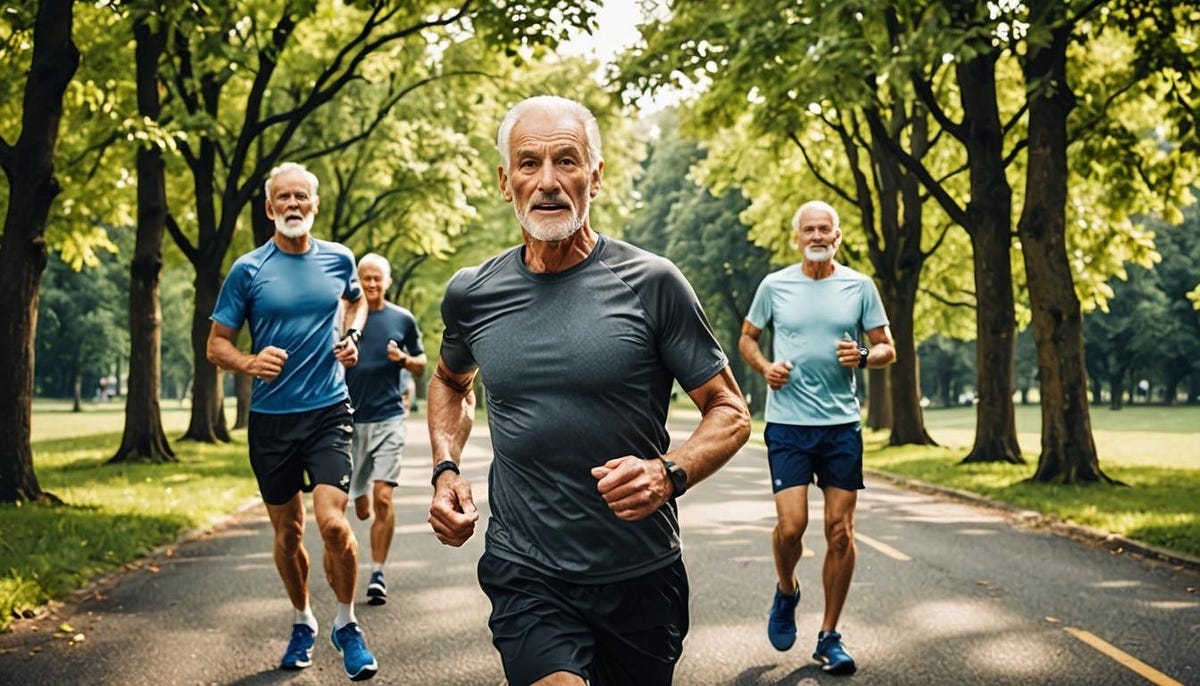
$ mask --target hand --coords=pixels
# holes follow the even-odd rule
[[[247,373],[255,378],[267,382],[271,382],[277,378],[282,371],[283,366],[289,355],[285,350],[272,346],[267,346],[253,356],[247,368]]]
[[[470,485],[456,473],[447,471],[439,475],[430,510],[429,522],[438,540],[446,545],[459,547],[473,535],[479,513],[473,501]]]
[[[790,374],[794,367],[791,361],[785,360],[774,364],[765,372],[764,376],[768,384],[772,390],[778,390],[784,386],[789,380]]]
[[[398,344],[395,340],[388,340],[387,353],[388,358],[391,362],[401,364],[401,365],[406,364],[408,356],[401,350]]]
[[[344,366],[348,368],[353,366],[357,363],[358,357],[358,350],[357,345],[351,337],[347,337],[340,340],[334,344],[333,349],[336,359]]]
[[[844,367],[858,367],[860,360],[859,344],[854,341],[843,339],[838,340],[836,352],[839,364]]]
[[[603,465],[592,469],[591,474],[597,481],[597,489],[615,515],[624,521],[639,521],[651,515],[669,500],[674,491],[661,459],[642,459],[633,455],[610,460]]]

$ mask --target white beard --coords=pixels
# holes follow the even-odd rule
[[[552,220],[541,220],[532,218],[529,211],[524,212],[516,211],[517,217],[521,225],[534,239],[544,242],[559,242],[571,236],[583,227],[585,218],[589,210],[590,199],[585,199],[581,212],[562,219]]]
[[[818,247],[812,246],[806,246],[804,249],[804,256],[807,261],[821,263],[832,260],[835,250],[827,246]]]
[[[295,239],[309,234],[314,223],[315,215],[310,213],[303,218],[300,222],[289,225],[283,216],[277,216],[275,219],[275,230],[287,238]]]

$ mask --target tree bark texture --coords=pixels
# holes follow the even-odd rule
[[[188,430],[182,438],[209,443],[230,440],[224,413],[224,403],[218,368],[207,359],[207,341],[211,326],[210,316],[214,309],[221,282],[218,269],[209,264],[202,269],[199,265],[194,283],[195,291],[192,331],[193,359],[194,375],[192,393],[193,402]]]
[[[7,178],[10,192],[0,248],[0,269],[5,285],[0,291],[0,380],[0,502],[59,500],[42,490],[33,468],[31,442],[32,402],[34,375],[34,341],[40,280],[48,259],[44,233],[50,205],[61,189],[53,173],[53,158],[62,117],[64,93],[78,66],[80,54],[72,40],[73,0],[43,0],[39,4],[34,31],[33,55],[24,91],[21,132],[14,146],[4,144],[0,150],[0,163]]]
[[[978,396],[975,443],[963,462],[1000,462],[1023,463],[1016,432],[1013,398],[1015,386],[1015,315],[1010,250],[1012,242],[1012,192],[1005,175],[1003,133],[999,115],[995,78],[995,54],[986,52],[959,64],[957,71],[967,134],[964,141],[968,156],[970,199],[966,207],[966,228],[972,241],[977,310],[976,315],[977,378]]]
[[[1042,426],[1041,451],[1033,481],[1064,483],[1114,481],[1101,471],[1091,429],[1084,358],[1081,308],[1074,287],[1065,241],[1068,174],[1067,153],[1067,119],[1074,105],[1065,74],[1070,25],[1060,25],[1051,32],[1052,40],[1046,46],[1032,47],[1023,63],[1029,106],[1029,141],[1026,198],[1018,229],[1027,276],[1039,370]]]
[[[166,224],[167,207],[164,164],[160,149],[153,144],[138,150],[136,157],[138,181],[138,216],[135,250],[131,265],[129,312],[130,340],[129,375],[123,439],[109,463],[133,460],[159,462],[178,461],[162,427],[160,402],[161,356],[161,326],[160,287],[163,263],[162,246]],[[160,112],[158,66],[166,38],[166,26],[160,22],[157,31],[152,30],[144,15],[134,26],[138,106],[140,114],[157,122]]]

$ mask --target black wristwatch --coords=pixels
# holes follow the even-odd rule
[[[450,460],[445,460],[438,463],[433,470],[431,480],[431,484],[436,488],[437,481],[440,475],[446,471],[452,471],[457,474],[461,474],[458,464]]]
[[[361,337],[361,332],[354,328],[350,328],[343,334],[342,339],[343,340],[349,339],[357,346]]]
[[[688,478],[686,472],[678,465],[675,462],[662,458],[663,465],[672,483],[673,489],[673,498],[677,498],[683,496],[687,490],[688,484]]]
[[[866,368],[869,354],[869,349],[865,347],[859,347],[859,351],[860,357],[858,365],[859,368]]]

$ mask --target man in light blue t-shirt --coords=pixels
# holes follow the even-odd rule
[[[208,360],[224,369],[254,378],[248,427],[250,461],[274,530],[274,560],[294,610],[291,637],[279,668],[293,670],[309,667],[318,624],[309,604],[308,570],[311,562],[303,542],[306,517],[302,491],[311,491],[314,513],[324,546],[324,572],[339,605],[329,637],[342,656],[346,674],[353,680],[369,679],[377,672],[377,661],[368,650],[354,613],[358,546],[345,513],[351,474],[350,442],[354,428],[344,371],[358,362],[358,341],[368,314],[352,253],[344,246],[309,235],[320,204],[317,177],[299,164],[285,162],[271,171],[265,184],[267,216],[276,224],[272,239],[235,261],[222,286],[214,312],[207,347]],[[252,353],[242,353],[235,344],[242,325],[250,326]]]
[[[778,583],[768,623],[768,637],[776,650],[790,650],[796,638],[795,610],[801,595],[794,572],[803,551],[802,538],[808,523],[808,485],[815,481],[824,493],[827,548],[823,574],[826,605],[814,656],[828,673],[853,674],[857,666],[843,646],[836,626],[850,586],[856,555],[853,533],[853,518],[858,490],[863,488],[860,409],[855,389],[854,368],[883,368],[894,361],[895,349],[881,299],[872,279],[833,260],[842,238],[837,212],[825,202],[812,201],[802,205],[793,218],[793,245],[803,251],[803,261],[768,275],[759,286],[744,324],[738,350],[746,361],[764,376],[768,384],[765,437],[778,520],[772,536]],[[758,338],[769,323],[774,325],[773,360],[768,360],[761,350]],[[872,347],[859,344],[864,332]]]

